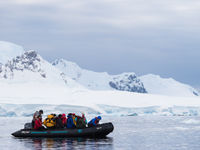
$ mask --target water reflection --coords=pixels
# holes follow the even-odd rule
[[[45,150],[45,149],[49,150],[53,149],[64,150],[68,150],[68,149],[72,150],[79,149],[86,150],[90,150],[109,149],[109,150],[113,149],[113,138],[109,137],[101,139],[94,139],[76,138],[37,138],[19,139],[21,143],[24,143],[25,147],[30,148],[33,150]]]

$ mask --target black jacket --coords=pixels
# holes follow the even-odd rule
[[[61,128],[60,129],[63,128],[64,128],[64,126],[62,122],[62,119],[59,117],[57,117],[56,120],[56,128],[59,128],[57,129]]]

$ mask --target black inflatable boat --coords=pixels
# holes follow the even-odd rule
[[[97,138],[102,137],[104,137],[110,133],[114,130],[114,127],[112,123],[105,123],[94,127],[89,127],[82,129],[53,129],[49,130],[45,129],[41,130],[27,129],[22,129],[11,134],[14,136],[17,137],[89,137],[87,138],[93,137]]]

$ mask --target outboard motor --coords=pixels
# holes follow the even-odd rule
[[[24,129],[32,129],[32,123],[27,123],[24,125]]]

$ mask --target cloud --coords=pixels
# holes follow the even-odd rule
[[[0,1],[0,40],[7,40],[24,46],[28,49],[36,49],[45,57],[49,60],[52,60],[59,57],[63,57],[77,62],[86,68],[98,71],[107,71],[111,73],[117,73],[125,71],[134,71],[139,74],[148,73],[157,73],[166,76],[171,76],[177,79],[193,84],[197,82],[200,71],[197,69],[200,64],[199,59],[200,54],[199,49],[200,22],[199,18],[200,10],[200,2],[196,0],[111,0],[32,0],[19,0],[5,1]],[[186,66],[185,70],[190,70],[196,78],[190,79],[184,74],[184,66]]]

